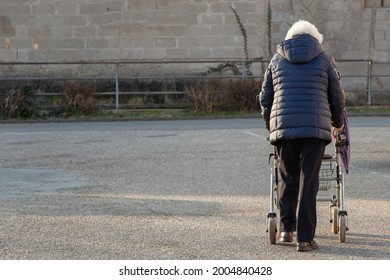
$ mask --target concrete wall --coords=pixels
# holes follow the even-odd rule
[[[230,6],[234,4],[248,35],[248,49],[250,57],[268,57],[267,16],[267,0],[243,0],[239,1],[217,0],[212,1],[190,0],[0,0],[0,61],[44,61],[126,59],[201,58],[231,58],[244,57],[242,34]],[[286,32],[293,22],[301,18],[314,22],[325,36],[325,47],[338,58],[349,58],[353,59],[368,58],[384,61],[390,60],[390,7],[376,8],[372,0],[271,0],[272,16],[272,51],[284,37]],[[370,8],[364,7],[364,1]]]
[[[291,24],[298,19],[303,18],[315,23],[324,35],[324,45],[336,58],[345,59],[360,59],[364,58],[380,61],[390,61],[390,1],[384,2],[384,7],[376,7],[378,0],[336,0],[326,1],[316,0],[312,1],[272,0],[271,4],[273,12],[273,27],[274,36],[273,41],[276,43],[283,39]]]
[[[2,47],[0,51],[0,61],[40,61],[83,60],[189,58],[210,58],[243,57],[243,39],[237,23],[227,1],[171,0],[0,0],[0,38]],[[238,12],[242,18],[248,33],[251,57],[264,56],[262,40],[266,30],[264,25],[266,6],[264,1],[244,0],[246,1],[234,1]]]

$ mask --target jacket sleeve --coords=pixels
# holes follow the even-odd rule
[[[264,76],[264,80],[262,85],[262,89],[260,95],[260,103],[262,111],[262,115],[266,125],[267,130],[270,130],[270,117],[271,109],[273,104],[274,94],[273,81],[271,68],[271,64],[270,64],[266,71]]]
[[[340,79],[340,75],[337,71],[335,67],[335,63],[333,57],[330,57],[330,62],[328,72],[329,83],[328,86],[328,99],[330,107],[331,115],[332,126],[336,128],[341,128],[344,123],[343,114],[345,107],[345,103],[344,94],[341,83]]]

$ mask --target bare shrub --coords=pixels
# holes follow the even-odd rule
[[[93,95],[96,91],[96,87],[94,83],[89,82],[87,83],[78,84],[76,83],[67,83],[63,85],[63,89],[66,101],[67,109],[68,111],[72,112],[93,113],[97,110],[99,106],[99,102],[95,99]]]
[[[213,79],[207,79],[190,83],[186,88],[186,92],[194,111],[198,111],[202,112],[211,113],[216,105],[223,110],[232,111],[245,111],[251,113],[259,111],[260,109],[259,103],[257,97],[259,95],[261,88],[261,80],[251,79],[240,80],[234,79],[227,80],[225,79],[215,78]]]
[[[25,87],[21,89],[12,89],[5,95],[0,98],[0,107],[2,116],[8,118],[13,118],[20,117],[27,118],[32,116],[37,113],[37,107],[36,103],[35,96],[29,87]]]
[[[390,103],[390,96],[388,92],[375,92],[372,96],[372,101],[371,99],[372,105],[377,106],[388,106]]]
[[[197,112],[202,112],[211,113],[213,109],[214,96],[214,92],[216,87],[215,80],[210,79],[206,79],[202,81],[191,82],[186,88],[186,92],[194,111]]]
[[[228,110],[239,111],[245,111],[251,113],[259,111],[260,109],[259,103],[257,97],[260,93],[262,81],[254,79],[236,80],[238,79],[228,81],[227,86],[224,87],[223,94],[223,99],[224,105]]]

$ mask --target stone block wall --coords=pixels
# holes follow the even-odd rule
[[[200,59],[245,58],[243,34],[230,6],[234,6],[246,31],[249,58],[269,58],[276,49],[276,45],[282,41],[291,24],[300,19],[306,19],[314,23],[325,37],[324,46],[337,59],[371,59],[379,61],[390,61],[390,1],[364,0],[227,0],[0,0],[0,61],[30,62],[118,60],[147,59],[153,60],[172,59]],[[268,6],[272,12],[272,25],[268,26]],[[268,29],[271,28],[271,46],[269,46]]]
[[[383,7],[378,4],[382,1],[370,0],[338,0],[324,1],[318,0],[310,1],[276,0],[272,0],[271,5],[274,17],[272,23],[274,48],[277,43],[283,39],[287,31],[293,22],[300,19],[305,19],[315,23],[319,30],[324,36],[324,46],[328,50],[338,59],[372,59],[378,61],[390,61],[390,2],[384,2]]]
[[[39,61],[135,59],[155,59],[244,57],[242,35],[229,4],[235,4],[248,33],[249,56],[254,57],[264,57],[262,37],[265,31],[264,27],[266,6],[264,1],[249,0],[239,1],[230,1],[221,0],[211,1],[189,0],[1,0],[0,5],[0,39],[2,47],[0,51],[0,61]]]

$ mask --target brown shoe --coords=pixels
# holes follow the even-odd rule
[[[293,242],[293,232],[280,232],[279,238],[278,241],[284,243],[289,242],[289,243]]]
[[[319,247],[317,243],[313,240],[314,241],[306,242],[298,242],[297,245],[297,251],[301,252],[305,252],[317,249]]]

